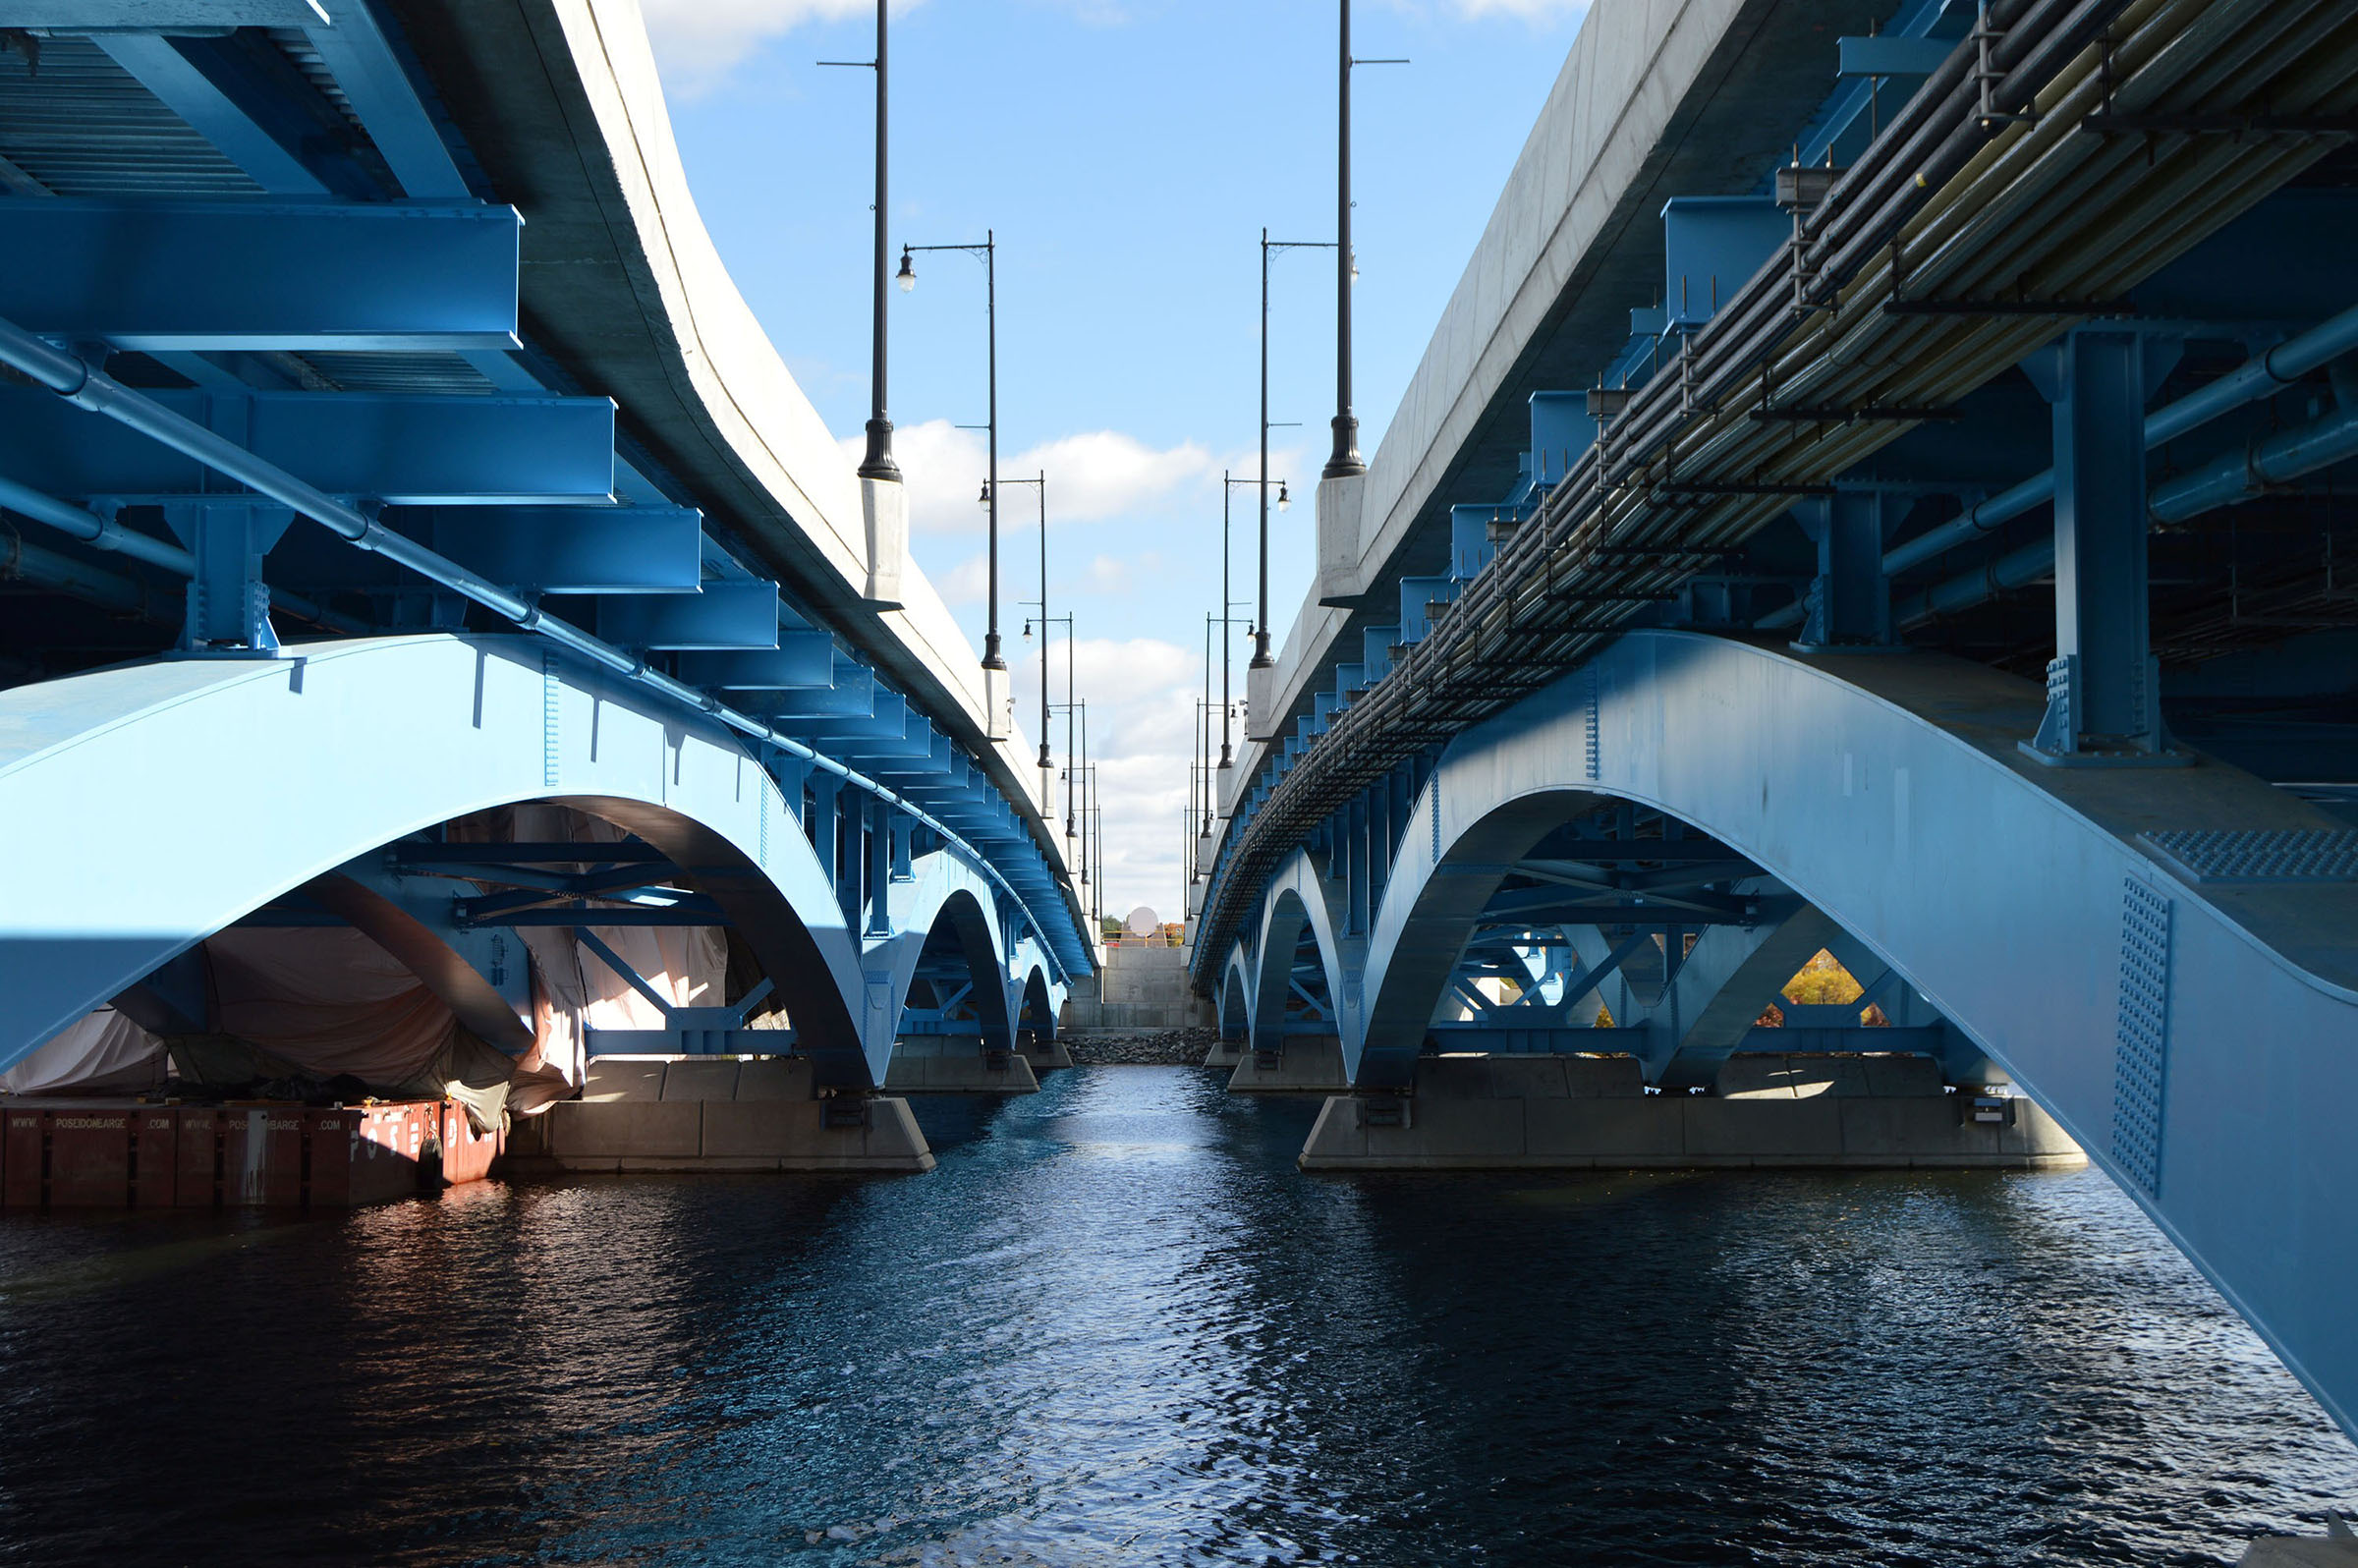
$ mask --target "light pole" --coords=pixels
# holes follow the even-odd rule
[[[1046,721],[1044,715],[1053,711],[1062,711],[1067,718],[1067,765],[1068,793],[1066,826],[1066,837],[1073,837],[1073,802],[1070,781],[1070,771],[1075,754],[1075,728],[1078,711],[1085,736],[1086,704],[1077,702],[1075,695],[1076,675],[1074,646],[1076,639],[1073,614],[1055,617],[1039,616],[1043,677],[1048,656],[1047,627],[1060,624],[1067,629],[1068,672],[1066,701],[1051,708],[1043,707],[1043,727]],[[1028,642],[1031,632],[1031,621],[1026,621],[1025,636]]]
[[[891,451],[892,426],[887,416],[887,296],[886,273],[888,254],[888,56],[887,0],[876,0],[876,52],[871,62],[822,61],[825,66],[868,66],[876,73],[873,222],[874,226],[874,261],[871,350],[871,414],[866,427],[867,448],[857,474],[864,478],[898,481],[902,476]]]
[[[1355,61],[1351,54],[1351,0],[1339,0],[1338,98],[1337,412],[1332,421],[1333,447],[1321,477],[1334,478],[1361,475],[1367,470],[1357,447],[1358,423],[1352,406],[1352,286],[1356,271],[1352,245],[1351,151],[1351,72],[1355,65],[1408,63],[1399,59]]]
[[[1034,478],[997,481],[992,486],[994,494],[998,483],[1037,485],[1039,505],[1039,604],[1042,623],[1042,654],[1040,696],[1041,728],[1038,767],[1044,772],[1053,766],[1047,736],[1050,711],[1049,688],[1045,654],[1045,627],[1047,604],[1047,558],[1044,506],[1044,471]]]
[[[1271,242],[1264,227],[1262,232],[1261,247],[1260,463],[1258,479],[1260,510],[1259,542],[1259,579],[1255,632],[1255,650],[1249,666],[1256,669],[1270,667],[1268,601],[1268,431],[1274,427],[1269,419],[1268,368],[1269,262],[1272,252],[1296,249],[1337,248],[1330,242]],[[1290,494],[1281,480],[1277,504],[1281,512],[1290,507]]]
[[[1265,609],[1266,576],[1265,466],[1266,428],[1265,421],[1263,434],[1263,473],[1253,479],[1237,479],[1223,472],[1221,644],[1221,743],[1218,766],[1225,768],[1232,764],[1230,658],[1230,612],[1236,604],[1230,593],[1230,504],[1233,488],[1242,485],[1258,485],[1264,504],[1262,532],[1262,564],[1263,611],[1261,628],[1257,629],[1256,665],[1266,665]],[[1285,482],[1279,481],[1279,508],[1291,505]],[[1264,353],[1264,419],[1265,415],[1265,357]]]
[[[986,230],[986,240],[979,244],[926,246],[903,245],[897,280],[903,293],[914,291],[916,283],[912,253],[954,251],[979,255],[986,268],[987,474],[982,498],[988,511],[987,628],[982,666],[989,670],[1005,670],[999,626],[998,572],[999,537],[996,455],[997,430],[995,362],[995,230]]]

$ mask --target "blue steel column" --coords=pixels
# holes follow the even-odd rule
[[[891,808],[880,800],[870,803],[867,868],[868,925],[866,933],[872,938],[891,934],[889,896],[892,868],[892,844],[894,835]]]
[[[1797,509],[1795,515],[1818,544],[1818,572],[1807,592],[1804,628],[1794,646],[1800,652],[1891,645],[1890,592],[1883,565],[1883,541],[1904,501],[1878,489],[1845,489]]]
[[[185,651],[275,652],[280,645],[269,619],[270,594],[261,575],[263,557],[293,523],[292,509],[246,500],[165,505],[165,521],[193,556],[195,569],[186,590],[187,613],[180,647]]]
[[[2046,391],[2053,405],[2056,655],[2049,667],[2049,708],[2036,737],[2023,750],[2046,762],[2171,761],[2159,710],[2157,670],[2149,633],[2144,345],[2133,331],[2083,328],[2068,335],[2055,349]]]

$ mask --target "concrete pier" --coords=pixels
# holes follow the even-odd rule
[[[1016,1051],[984,1051],[975,1038],[964,1036],[912,1037],[896,1041],[883,1088],[887,1094],[937,1093],[1016,1094],[1037,1092],[1039,1086],[1032,1062]]]
[[[1223,1036],[1215,1041],[1202,1063],[1205,1068],[1236,1068],[1245,1056],[1245,1042],[1241,1039]]]
[[[801,1058],[600,1058],[590,1063],[581,1098],[558,1102],[541,1115],[517,1121],[501,1168],[509,1173],[758,1171],[923,1172],[935,1162],[904,1099],[847,1095],[816,1098],[810,1062]]]
[[[2329,1516],[2329,1528],[2326,1538],[2265,1538],[2252,1541],[2238,1560],[2239,1568],[2358,1568],[2358,1538],[2338,1516]]]
[[[1231,1092],[1252,1093],[1340,1094],[1350,1092],[1339,1039],[1333,1036],[1297,1036],[1287,1039],[1279,1051],[1241,1049],[1228,1088]]]
[[[1946,1090],[1930,1059],[1905,1056],[1742,1056],[1731,1058],[1712,1094],[1648,1094],[1632,1057],[1535,1056],[1444,1056],[1421,1060],[1408,1092],[1337,1094],[1326,1101],[1298,1161],[1304,1170],[1544,1168],[2051,1168],[2084,1164],[2084,1153],[2044,1111],[2025,1098]]]
[[[1044,1040],[1028,1033],[1018,1037],[1018,1052],[1036,1073],[1053,1069],[1071,1067],[1075,1064],[1067,1044],[1061,1036]]]

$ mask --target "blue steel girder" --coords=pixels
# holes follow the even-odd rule
[[[299,204],[75,199],[52,199],[0,205],[0,315],[45,336],[152,353],[236,350],[410,352],[515,349],[521,218],[513,208],[493,205]]]
[[[697,593],[702,587],[703,515],[695,508],[659,505],[551,507],[522,505],[394,509],[384,521],[460,564],[510,589],[537,594],[593,594]]]
[[[682,655],[676,669],[681,679],[693,685],[728,691],[800,692],[833,690],[837,681],[837,656],[832,637],[820,631],[780,631],[775,648],[701,651]],[[872,701],[873,685],[872,677],[852,687],[862,702]]]
[[[390,504],[567,503],[607,500],[614,487],[614,404],[605,398],[163,390],[143,394],[151,401],[237,442],[257,457],[333,495],[365,497]],[[58,497],[193,498],[227,487],[201,464],[111,420],[96,418],[40,389],[0,386],[0,476]]]
[[[599,636],[621,646],[653,650],[774,649],[780,637],[778,588],[773,582],[708,582],[692,593],[603,594],[595,600],[594,626]]]

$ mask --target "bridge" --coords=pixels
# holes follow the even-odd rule
[[[2342,258],[2358,226],[2358,18],[2307,0],[1704,1],[1594,9],[1376,454],[1319,486],[1316,580],[1276,656],[1250,674],[1249,733],[1199,851],[1193,982],[1218,1003],[1236,1089],[1331,1092],[1302,1159],[1310,1167],[1741,1163],[2101,1163],[2263,1334],[2345,1429],[2358,1430],[2357,1152],[2358,1004],[2358,606],[2349,586],[2346,492],[2358,451],[2358,306]],[[1856,1001],[1794,1003],[1786,984],[1822,952],[1856,978]]]
[[[185,1074],[229,1050],[228,1080],[294,1069],[538,1100],[577,1093],[618,1107],[572,1151],[613,1159],[678,1099],[742,1100],[727,1143],[712,1113],[662,1151],[776,1165],[923,1166],[930,1156],[887,1085],[1022,1088],[1052,1054],[1057,1009],[1095,952],[1000,671],[987,675],[908,551],[899,481],[857,476],[731,283],[691,201],[636,7],[602,3],[15,0],[0,9],[0,1065],[57,1084],[87,1063],[170,1050]],[[689,1061],[652,1092],[615,1059],[729,1057],[726,1092]],[[792,1062],[756,1094],[742,1055]]]

